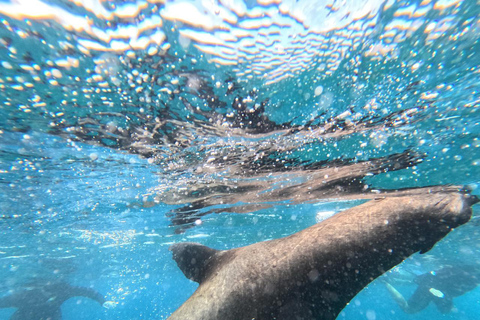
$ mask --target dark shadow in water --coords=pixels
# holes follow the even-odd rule
[[[424,119],[423,111],[429,106],[424,105],[393,112],[383,115],[353,117],[354,109],[348,110],[336,116],[326,117],[325,111],[300,125],[290,122],[277,124],[264,113],[270,100],[256,101],[257,93],[253,91],[242,97],[239,88],[232,84],[222,101],[208,81],[202,70],[193,72],[171,71],[181,80],[176,87],[169,83],[170,101],[162,102],[158,107],[142,112],[128,111],[128,107],[119,112],[98,112],[76,120],[72,125],[66,122],[57,123],[49,130],[53,134],[79,141],[140,155],[159,165],[160,171],[170,181],[177,181],[163,190],[157,190],[155,202],[184,206],[168,213],[173,225],[178,227],[176,231],[181,232],[194,225],[195,221],[206,214],[224,212],[244,213],[263,209],[282,202],[301,203],[326,199],[367,199],[382,195],[413,193],[415,189],[395,190],[372,190],[363,181],[364,177],[412,167],[421,162],[425,155],[410,150],[364,161],[344,158],[318,160],[318,155],[308,158],[301,158],[302,148],[338,141],[369,131],[380,132],[405,126]],[[180,104],[187,113],[187,117],[174,110],[174,106]],[[185,172],[190,172],[193,178],[185,178]],[[435,187],[443,190],[456,187]],[[226,109],[228,99],[232,105]]]
[[[0,308],[15,308],[17,309],[10,319],[13,320],[32,320],[43,319],[62,320],[61,308],[62,304],[70,298],[79,296],[86,297],[95,301],[101,305],[106,302],[104,296],[90,288],[73,286],[66,282],[60,281],[47,281],[43,282],[38,280],[30,283],[26,286],[15,289],[9,294],[0,299]]]
[[[166,75],[180,79],[176,85],[166,81],[161,81],[160,75],[152,76],[151,83],[161,82],[159,86],[169,92],[169,98],[159,99],[147,108],[140,108],[141,103],[127,102],[112,111],[95,112],[68,120],[51,120],[49,132],[69,139],[116,149],[139,155],[146,158],[154,158],[158,162],[168,160],[164,156],[178,153],[194,146],[200,147],[213,137],[232,137],[254,139],[265,139],[271,137],[290,137],[298,143],[299,139],[312,140],[338,139],[357,133],[374,130],[381,131],[391,128],[397,128],[420,121],[425,118],[422,111],[426,110],[432,102],[380,115],[376,113],[357,116],[352,106],[338,115],[328,116],[326,111],[321,112],[300,124],[294,124],[295,118],[286,123],[277,123],[269,118],[265,111],[269,103],[269,98],[260,99],[258,91],[243,92],[232,77],[227,78],[228,89],[223,97],[218,96],[209,80],[210,74],[203,70],[184,71],[170,70]],[[161,61],[151,66],[161,65]],[[408,91],[410,86],[403,91]]]
[[[422,161],[422,155],[410,151],[406,151],[402,153],[360,162],[336,161],[323,163],[285,172],[278,172],[272,176],[273,170],[264,171],[260,170],[261,174],[251,175],[248,179],[238,180],[233,184],[210,183],[198,183],[187,188],[173,189],[158,195],[156,201],[174,205],[185,204],[184,206],[171,211],[169,215],[173,225],[178,227],[176,232],[182,232],[195,225],[195,221],[208,214],[225,212],[244,213],[251,212],[282,204],[296,204],[312,202],[323,200],[338,200],[371,199],[381,197],[395,197],[405,195],[421,194],[427,191],[432,193],[439,192],[457,192],[463,188],[459,186],[436,186],[420,188],[386,189],[372,189],[362,180],[367,176],[371,176],[392,171],[401,170],[416,165]]]

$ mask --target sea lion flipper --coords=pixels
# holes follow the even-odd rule
[[[214,257],[219,251],[197,243],[179,243],[172,245],[169,249],[173,254],[173,258],[186,277],[191,280],[201,283],[207,273],[208,269],[213,265]]]

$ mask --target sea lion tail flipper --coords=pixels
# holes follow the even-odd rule
[[[204,278],[211,267],[214,260],[212,259],[219,251],[197,243],[192,243],[187,242],[183,243],[179,243],[172,245],[169,249],[173,254],[173,258],[186,277],[189,279],[200,283]]]

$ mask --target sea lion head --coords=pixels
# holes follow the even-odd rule
[[[455,228],[460,226],[468,222],[472,215],[472,210],[471,206],[479,201],[478,197],[465,193],[453,193],[451,194],[441,194],[421,200],[424,201],[423,207],[427,210],[412,211],[412,214],[418,214],[423,216],[419,219],[417,216],[412,220],[413,224],[409,227],[421,229],[421,234],[420,239],[423,243],[419,253],[424,253],[430,250],[434,244],[444,237]]]

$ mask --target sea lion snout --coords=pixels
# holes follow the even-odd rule
[[[480,200],[478,197],[470,194],[458,194],[459,199],[455,202],[452,202],[453,207],[449,212],[453,218],[453,225],[450,226],[453,228],[462,225],[466,223],[471,219],[473,211],[471,207],[472,205],[479,202]]]
[[[479,202],[480,202],[480,198],[478,196],[469,194],[465,194],[464,197],[466,198],[465,200],[468,206],[471,206]]]

